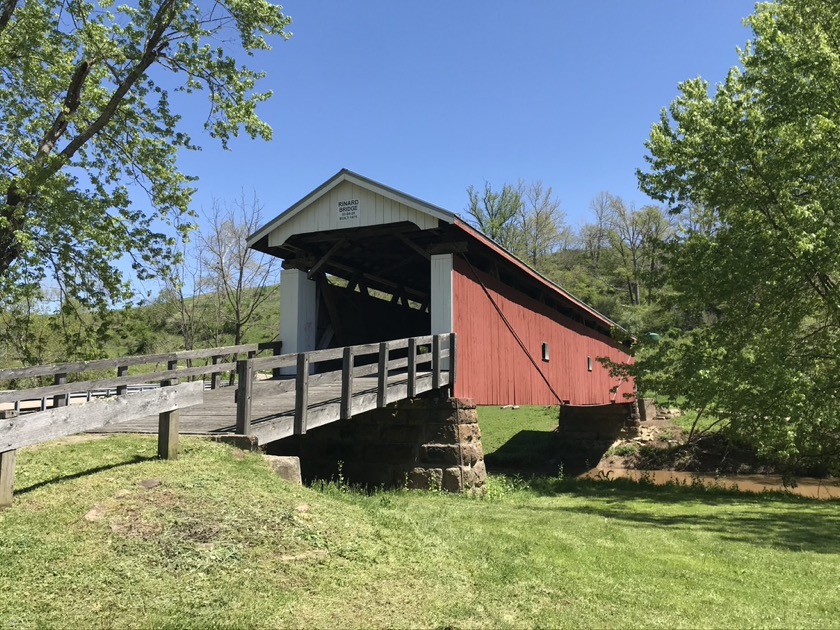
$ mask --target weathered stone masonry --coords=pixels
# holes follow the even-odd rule
[[[351,418],[309,431],[306,435],[279,441],[268,447],[271,454],[299,454],[303,476],[306,481],[335,478],[340,471],[349,482],[372,486],[399,487],[405,485],[414,489],[440,488],[452,492],[483,492],[486,484],[486,471],[475,404],[465,399],[427,397],[404,400]]]
[[[560,408],[557,457],[562,463],[567,474],[579,474],[596,465],[617,439],[635,436],[638,432],[639,420],[639,407],[634,403],[615,403],[608,405],[574,406],[567,405]]]

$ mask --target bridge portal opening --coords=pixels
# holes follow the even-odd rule
[[[281,336],[284,353],[328,349],[451,331],[451,319],[443,325],[435,321],[434,313],[444,304],[451,313],[451,288],[449,293],[435,281],[435,269],[448,261],[451,268],[451,254],[442,256],[431,253],[440,240],[440,229],[421,229],[410,221],[383,225],[291,235],[277,253],[284,257],[281,279]]]

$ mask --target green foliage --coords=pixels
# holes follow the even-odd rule
[[[0,195],[0,295],[6,305],[32,298],[46,278],[52,279],[62,301],[101,311],[132,296],[131,288],[114,261],[127,255],[138,279],[149,278],[167,269],[176,260],[170,253],[172,230],[183,234],[190,229],[192,179],[177,169],[177,152],[199,148],[182,128],[175,105],[190,101],[186,96],[203,90],[209,100],[205,130],[224,145],[244,130],[249,136],[270,139],[272,130],[256,114],[257,105],[271,95],[256,89],[263,73],[241,65],[236,57],[270,49],[269,38],[286,38],[289,19],[268,0],[222,1],[208,4],[183,0],[126,3],[47,0],[40,2],[0,1],[0,65],[4,77],[0,85]]]
[[[630,457],[636,455],[639,451],[639,446],[636,444],[621,444],[617,446],[610,449],[607,453],[607,455],[613,455],[623,457]]]
[[[514,186],[507,184],[503,186],[501,191],[494,191],[490,183],[485,181],[484,191],[480,192],[472,185],[467,190],[469,201],[467,212],[480,230],[509,251],[514,252],[522,248],[522,233],[516,223],[518,216],[522,213],[523,204],[521,191]]]
[[[748,21],[755,38],[740,54],[742,69],[734,68],[711,96],[708,84],[699,78],[680,84],[680,94],[653,130],[647,143],[649,170],[638,174],[643,191],[693,218],[672,248],[667,277],[676,292],[672,302],[696,327],[688,333],[667,335],[661,344],[638,353],[643,384],[660,393],[685,396],[688,405],[729,421],[734,433],[794,463],[816,458],[837,462],[840,451],[840,287],[840,187],[840,22],[836,18],[836,3],[825,0],[784,0],[759,5]]]
[[[577,234],[566,240],[566,246],[553,254],[537,266],[545,275],[628,330],[632,334],[639,335],[649,331],[667,329],[675,323],[674,312],[667,307],[666,298],[671,291],[664,278],[664,269],[667,263],[667,245],[674,237],[674,222],[661,207],[648,205],[637,209],[620,198],[603,191],[590,203],[594,221],[581,227]]]

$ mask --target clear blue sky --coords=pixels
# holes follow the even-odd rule
[[[588,220],[588,201],[605,189],[639,206],[649,202],[637,189],[634,169],[643,165],[644,142],[661,109],[675,98],[679,81],[699,76],[717,84],[738,61],[736,51],[750,36],[741,19],[753,12],[753,0],[546,0],[522,2],[472,1],[288,0],[284,9],[293,19],[293,38],[254,60],[269,75],[263,85],[276,94],[259,112],[275,129],[272,143],[240,139],[226,152],[206,137],[198,137],[205,151],[182,157],[183,170],[200,177],[195,208],[208,208],[213,199],[232,199],[243,188],[257,191],[269,220],[344,167],[455,212],[464,211],[467,185],[539,180],[552,187],[573,227]]]

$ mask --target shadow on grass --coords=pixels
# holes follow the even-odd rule
[[[612,444],[612,440],[571,441],[554,431],[522,430],[517,433],[492,453],[485,455],[485,463],[490,473],[518,474],[524,477],[544,475],[556,476],[562,467],[563,475],[574,476],[584,473],[596,465],[606,453]]]
[[[516,473],[524,475],[537,475],[556,474],[559,462],[556,457],[558,445],[558,434],[553,432],[533,430],[521,430],[492,453],[485,455],[485,464],[490,472],[505,473]]]
[[[66,481],[82,478],[93,475],[100,472],[137,464],[157,459],[157,456],[146,456],[136,455],[126,460],[97,466],[75,472],[66,474],[62,474],[35,482],[27,486],[15,487],[14,491],[15,495],[25,494],[36,490],[43,487]]]
[[[647,526],[680,529],[700,529],[717,534],[724,540],[796,551],[835,554],[840,553],[840,501],[823,501],[775,493],[753,494],[730,489],[674,485],[660,486],[628,480],[601,481],[544,479],[533,479],[529,485],[532,491],[542,495],[576,495],[588,499],[586,506],[534,506],[528,509],[575,512]],[[664,514],[656,506],[680,504],[686,509],[678,514]]]

